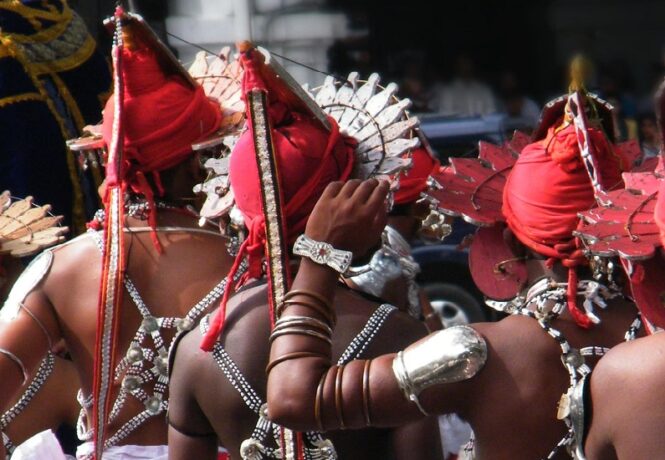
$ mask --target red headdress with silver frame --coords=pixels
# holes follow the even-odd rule
[[[498,146],[481,142],[479,159],[452,158],[451,163],[437,178],[442,188],[432,194],[440,201],[443,212],[456,216],[480,227],[470,248],[470,268],[474,280],[483,293],[494,300],[510,300],[521,291],[527,278],[526,266],[521,259],[515,257],[504,241],[503,230],[508,224],[522,243],[553,261],[560,260],[569,268],[569,310],[579,324],[588,328],[591,320],[575,307],[575,266],[584,263],[583,254],[576,248],[572,232],[577,221],[576,212],[593,206],[598,193],[608,187],[619,186],[617,164],[634,161],[625,157],[635,155],[634,144],[613,146],[607,144],[602,126],[612,126],[603,121],[611,118],[609,111],[604,117],[597,114],[612,108],[595,96],[589,96],[579,83],[568,96],[557,99],[546,106],[532,144],[524,134],[516,133],[511,142]],[[570,203],[565,212],[567,225],[561,226],[561,203]],[[595,126],[590,126],[586,113],[594,115]]]

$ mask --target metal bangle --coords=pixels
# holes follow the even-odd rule
[[[342,389],[344,366],[342,365],[337,368],[335,379],[335,406],[337,418],[340,426],[340,429],[344,430],[346,427],[344,421],[344,416],[342,404]]]
[[[284,296],[284,300],[288,300],[294,297],[299,295],[308,297],[313,299],[319,302],[323,306],[329,310],[333,310],[332,305],[330,301],[320,294],[316,292],[308,290],[302,289],[296,289],[290,291]]]
[[[0,354],[5,355],[19,367],[21,372],[23,376],[23,385],[29,380],[29,375],[25,366],[21,360],[13,353],[3,348],[0,348]]]
[[[321,414],[321,408],[325,381],[328,375],[328,371],[322,375],[317,387],[315,403],[314,414],[318,429],[321,432],[325,431],[323,425]]]
[[[275,323],[274,330],[284,327],[305,326],[314,327],[312,328],[318,329],[322,332],[332,336],[333,331],[330,326],[323,322],[315,318],[307,316],[288,316],[278,319]]]
[[[274,330],[271,334],[269,339],[269,343],[271,343],[277,338],[284,335],[304,335],[319,339],[323,341],[329,345],[332,345],[332,341],[330,336],[321,333],[315,330],[300,328],[293,328],[282,328],[278,330]]]
[[[336,315],[334,310],[329,309],[316,303],[310,302],[303,299],[301,300],[288,299],[283,301],[281,305],[278,306],[277,311],[277,317],[281,317],[284,311],[288,306],[297,305],[306,307],[311,309],[315,311],[325,318],[332,327],[334,327],[336,323]]]
[[[372,425],[371,419],[370,408],[370,388],[369,383],[370,369],[372,360],[366,360],[363,371],[362,385],[363,391],[363,408],[366,424],[368,427]]]
[[[46,328],[39,318],[29,310],[25,304],[21,302],[18,306],[27,313],[39,327],[43,332],[46,337],[49,347],[49,352],[53,347],[53,343],[51,337]]]
[[[328,363],[330,362],[330,358],[323,354],[318,352],[308,351],[299,351],[285,354],[275,359],[268,364],[266,368],[266,375],[269,374],[272,369],[279,364],[289,360],[311,357],[323,358]]]

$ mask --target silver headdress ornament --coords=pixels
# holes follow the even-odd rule
[[[221,218],[228,215],[237,216],[230,226],[241,231],[243,224],[242,218],[237,211],[232,213],[234,201],[229,182],[229,155],[238,139],[245,122],[245,104],[242,98],[242,68],[236,56],[231,53],[230,47],[224,47],[217,56],[211,56],[203,52],[198,53],[188,72],[201,84],[207,96],[218,101],[222,110],[223,122],[220,132],[210,138],[192,145],[193,150],[202,153],[205,157],[203,165],[207,172],[207,177],[204,182],[195,186],[193,192],[205,195],[206,199],[200,211],[201,220],[200,225],[205,225],[206,221],[217,221],[223,234],[230,235],[238,232],[231,232],[227,221]]]
[[[379,85],[380,78],[378,74],[371,74],[367,80],[360,80],[357,72],[351,72],[345,82],[340,81],[331,76],[327,77],[322,86],[310,90],[305,88],[325,114],[333,118],[338,124],[342,133],[355,139],[358,143],[356,150],[356,166],[355,177],[363,179],[385,175],[398,176],[400,172],[407,170],[412,165],[407,153],[421,144],[415,130],[419,127],[418,117],[409,117],[408,108],[412,105],[409,99],[398,99],[395,95],[398,88],[395,83],[389,83],[385,88]]]
[[[259,48],[267,63],[295,91],[312,115],[326,127],[330,127],[329,116],[338,123],[341,133],[357,140],[355,178],[364,179],[380,176],[391,176],[395,179],[412,165],[408,153],[420,145],[420,140],[416,133],[419,123],[418,117],[409,116],[410,100],[396,98],[397,84],[389,83],[385,88],[379,85],[380,75],[373,74],[363,81],[356,72],[351,73],[346,81],[341,81],[329,75],[321,86],[311,89],[306,85],[300,86],[265,49]],[[204,165],[209,174],[205,182],[196,186],[194,191],[206,195],[206,200],[201,210],[202,224],[207,220],[217,220],[223,233],[233,237],[242,232],[243,218],[234,206],[234,198],[229,185],[228,175],[229,154],[241,132],[237,124],[237,129],[220,136],[216,142],[224,147],[220,156],[208,159]],[[203,84],[206,93],[219,100],[225,114],[231,109],[231,117],[243,112],[244,106],[241,97],[240,85],[242,78],[242,69],[226,48],[213,60],[200,52],[189,72]],[[201,150],[201,146],[195,145],[194,150]]]

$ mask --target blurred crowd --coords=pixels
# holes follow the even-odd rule
[[[431,75],[425,64],[419,59],[407,58],[400,79],[400,89],[402,96],[410,98],[413,103],[413,111],[417,113],[429,113],[455,117],[471,117],[499,113],[503,113],[512,118],[519,119],[524,127],[534,126],[538,121],[543,102],[549,100],[554,94],[547,94],[540,98],[530,94],[525,83],[525,78],[510,68],[503,69],[491,77],[487,77],[480,71],[472,56],[460,53],[454,61],[451,74],[447,76]],[[652,99],[656,83],[662,74],[662,67],[652,69],[653,79],[642,93],[636,91],[630,69],[626,62],[618,61],[608,65],[598,65],[594,72],[591,89],[616,107],[619,140],[639,140],[645,158],[657,156],[660,143]]]

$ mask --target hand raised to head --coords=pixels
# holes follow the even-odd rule
[[[371,179],[366,181],[352,180],[345,183],[335,182],[329,184],[314,208],[306,226],[305,234],[316,241],[327,242],[337,249],[351,251],[356,257],[364,254],[378,243],[387,220],[387,213],[385,202],[389,189],[388,182]]]

